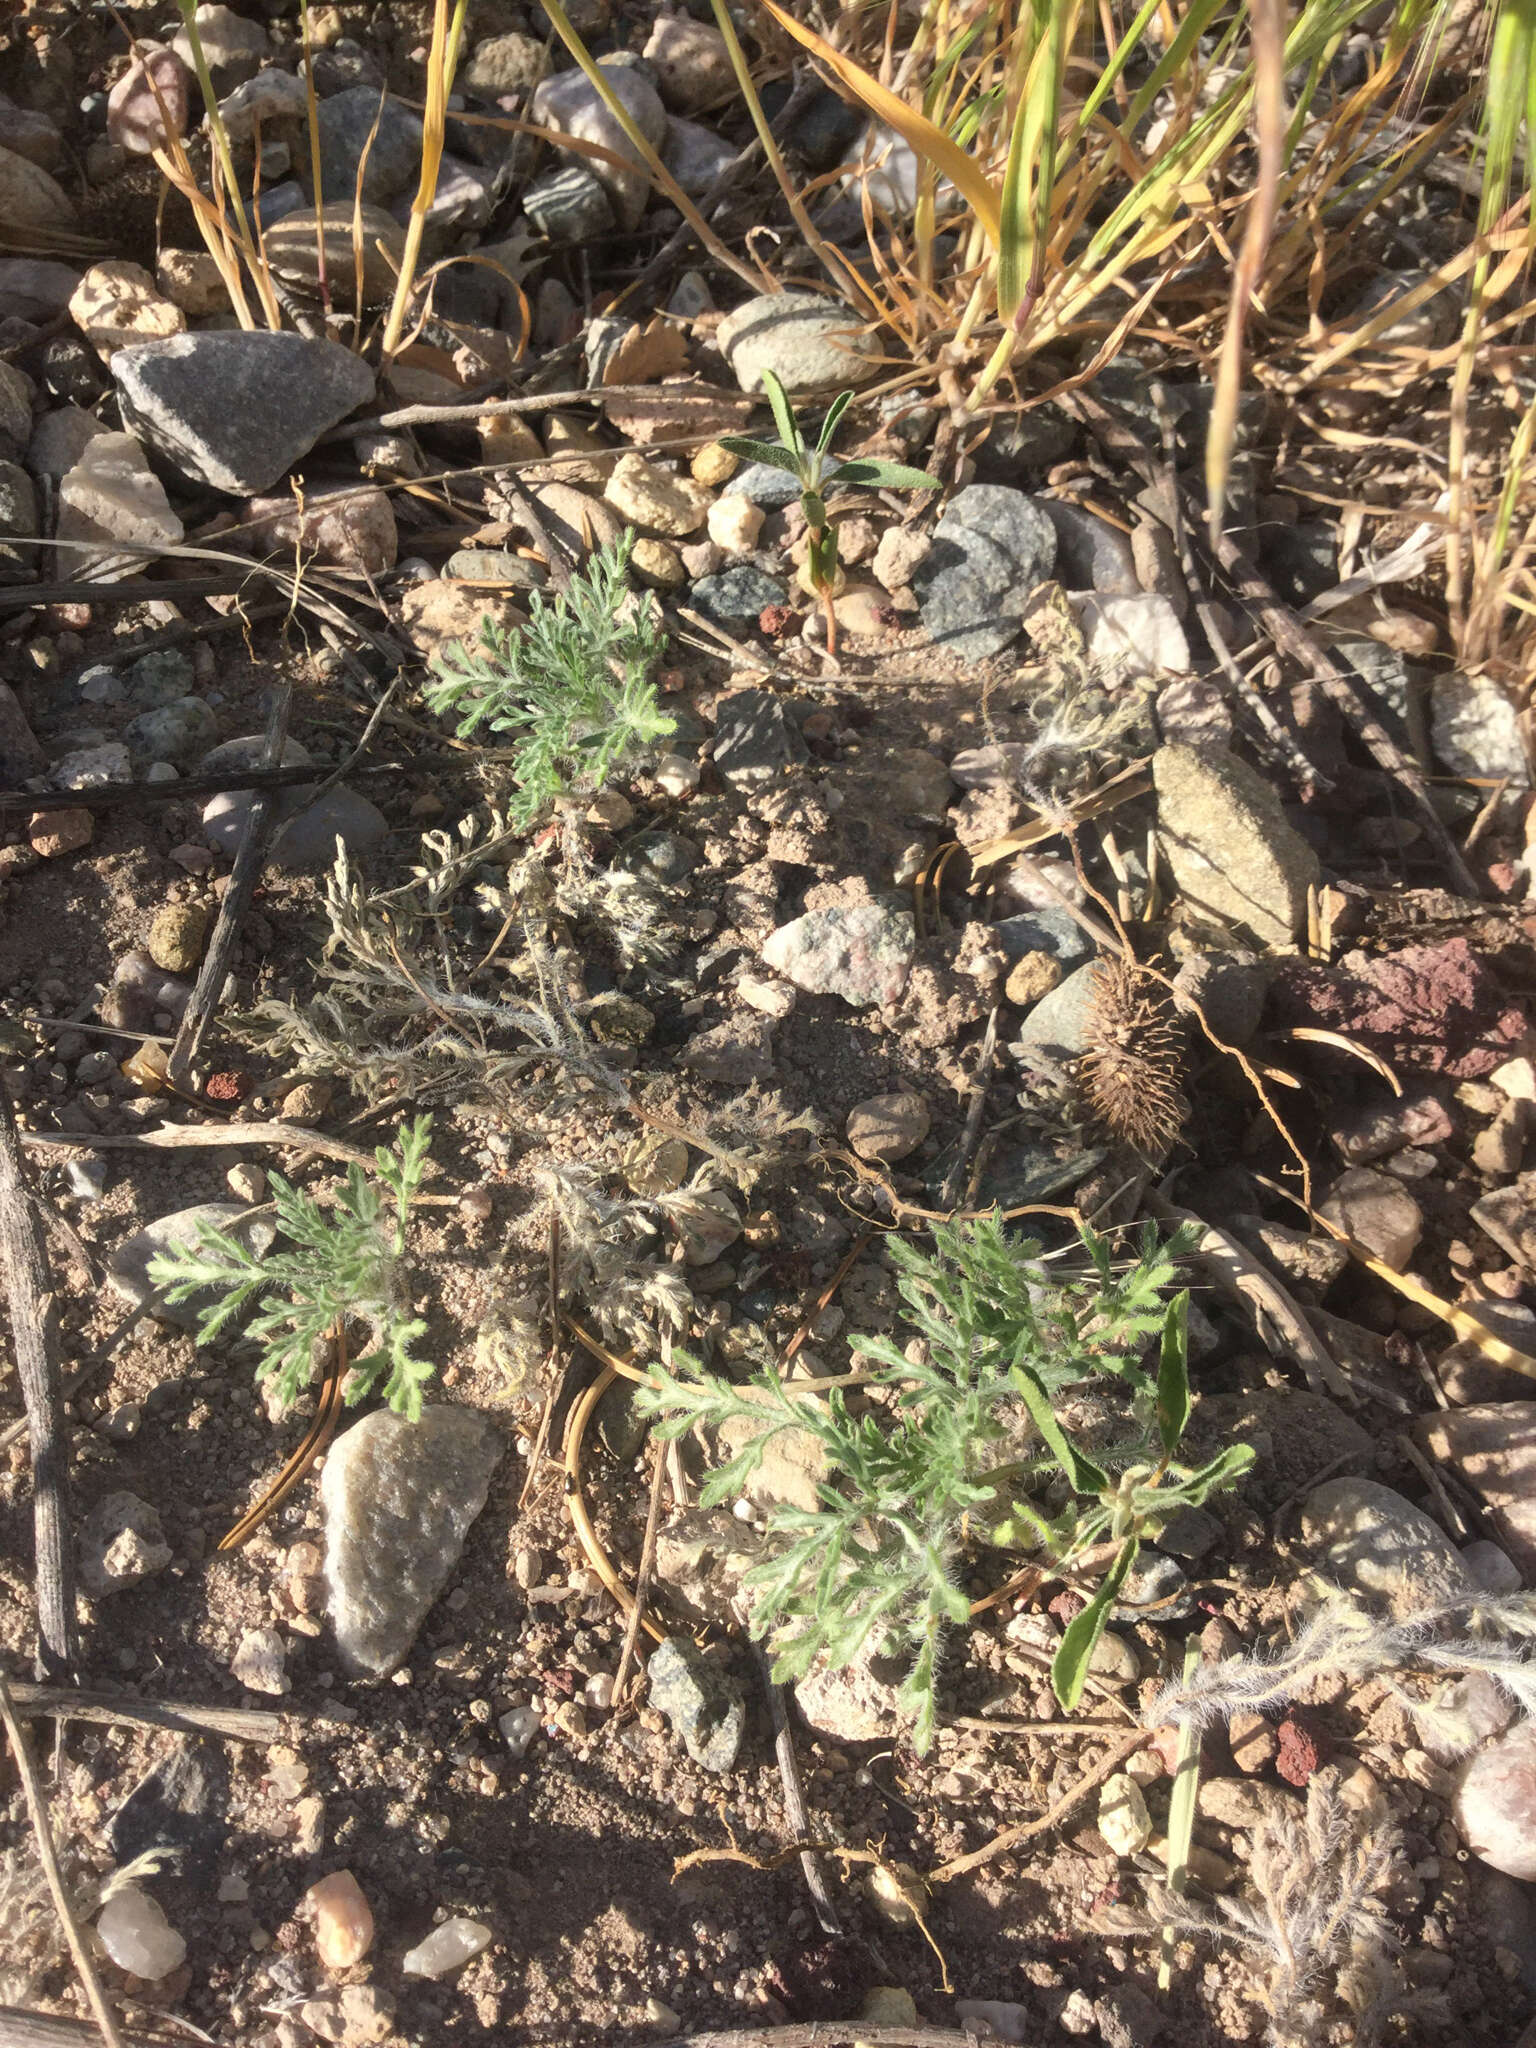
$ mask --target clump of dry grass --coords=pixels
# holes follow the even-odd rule
[[[1112,1134],[1146,1155],[1161,1156],[1175,1142],[1188,1115],[1188,1105],[1180,1087],[1185,1039],[1164,988],[1132,961],[1104,962],[1097,977],[1088,1022],[1088,1045],[1077,1066],[1077,1084],[1092,1113]]]

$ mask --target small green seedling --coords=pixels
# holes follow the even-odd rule
[[[620,760],[637,755],[675,732],[675,721],[660,710],[652,671],[665,643],[648,603],[632,603],[625,578],[635,536],[629,531],[599,552],[551,605],[535,593],[526,626],[505,629],[485,618],[478,651],[456,643],[436,659],[440,674],[423,686],[426,703],[438,716],[457,716],[460,738],[484,727],[489,733],[511,735],[518,790],[507,813],[519,830],[531,827],[556,797],[570,790],[597,790]]]
[[[376,1148],[376,1181],[354,1163],[330,1213],[277,1173],[269,1176],[278,1227],[295,1249],[258,1256],[227,1231],[203,1224],[196,1241],[151,1259],[148,1276],[174,1305],[206,1290],[220,1297],[198,1313],[197,1342],[208,1345],[249,1304],[261,1300],[245,1331],[263,1350],[257,1378],[273,1382],[279,1403],[286,1408],[313,1378],[324,1340],[339,1322],[354,1318],[371,1326],[372,1348],[352,1361],[346,1399],[353,1406],[382,1381],[389,1408],[413,1421],[420,1417],[423,1385],[435,1367],[410,1355],[427,1324],[407,1316],[402,1269],[409,1206],[425,1169],[432,1119],[424,1114],[399,1130],[395,1148]],[[379,1184],[394,1196],[394,1217],[388,1219]]]
[[[771,370],[763,369],[762,379],[781,438],[777,444],[740,436],[721,436],[720,444],[734,454],[785,471],[798,479],[808,532],[807,581],[825,611],[828,652],[836,650],[836,623],[833,605],[839,583],[837,528],[829,522],[824,495],[828,485],[840,484],[889,489],[941,489],[938,479],[912,467],[864,457],[837,462],[829,453],[832,438],[855,393],[842,391],[831,403],[814,449],[807,445],[781,382]]]

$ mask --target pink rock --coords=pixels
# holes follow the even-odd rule
[[[306,494],[301,516],[297,502],[290,496],[257,497],[247,501],[248,539],[264,552],[277,547],[291,548],[297,536],[302,549],[322,563],[379,575],[396,563],[399,532],[387,492],[374,485],[346,485]]]
[[[323,1964],[332,1969],[346,1968],[360,1960],[370,1949],[374,1934],[374,1917],[358,1882],[350,1871],[340,1870],[311,1885],[304,1897],[313,1909],[317,1949]]]
[[[134,155],[148,155],[165,145],[168,123],[175,135],[186,133],[191,73],[178,55],[167,47],[143,42],[130,68],[110,91],[107,114],[107,138]]]
[[[1536,1724],[1527,1720],[1482,1748],[1463,1768],[1452,1802],[1452,1816],[1467,1845],[1483,1862],[1521,1881],[1536,1879]]]
[[[1299,961],[1286,964],[1271,991],[1271,1018],[1277,1025],[1323,1026],[1355,1038],[1396,1066],[1467,1081],[1485,1075],[1508,1060],[1525,1038],[1527,1027],[1521,1008],[1508,1001],[1466,938],[1456,937],[1434,946],[1417,946],[1374,957],[1354,952],[1337,967]]]

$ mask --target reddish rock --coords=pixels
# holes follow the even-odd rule
[[[1277,1773],[1285,1782],[1298,1787],[1305,1786],[1326,1759],[1328,1747],[1327,1738],[1304,1708],[1293,1708],[1282,1719],[1276,1731],[1278,1742]]]
[[[236,1103],[242,1099],[246,1088],[245,1078],[240,1072],[222,1071],[210,1075],[205,1086],[204,1095],[207,1100],[218,1103]]]
[[[89,845],[93,836],[94,826],[91,812],[80,807],[34,812],[28,822],[28,838],[33,851],[45,858],[57,857]]]
[[[1049,1602],[1047,1611],[1066,1627],[1087,1605],[1082,1595],[1070,1589],[1064,1589]]]
[[[1396,1066],[1459,1080],[1479,1078],[1505,1062],[1524,1040],[1528,1029],[1524,1012],[1506,996],[1466,939],[1458,936],[1438,945],[1410,947],[1385,955],[1350,954],[1338,967],[1300,961],[1286,963],[1272,989],[1271,1021],[1282,1026],[1310,1026],[1336,1030],[1360,1042]]]

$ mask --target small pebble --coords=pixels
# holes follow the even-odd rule
[[[314,1913],[316,1945],[321,1961],[332,1970],[350,1967],[368,1953],[374,1938],[374,1917],[358,1882],[350,1871],[342,1870],[320,1880],[304,1894]]]
[[[99,1914],[95,1928],[111,1961],[133,1976],[156,1982],[180,1966],[186,1955],[187,1944],[182,1935],[172,1928],[158,1902],[137,1885],[128,1885],[115,1892]]]
[[[435,1979],[451,1977],[487,1948],[494,1938],[492,1930],[482,1922],[456,1915],[437,1927],[403,1957],[401,1967],[406,1975]]]
[[[253,1204],[261,1203],[266,1199],[268,1184],[266,1173],[259,1165],[243,1162],[231,1167],[226,1176],[226,1184],[237,1199]]]

